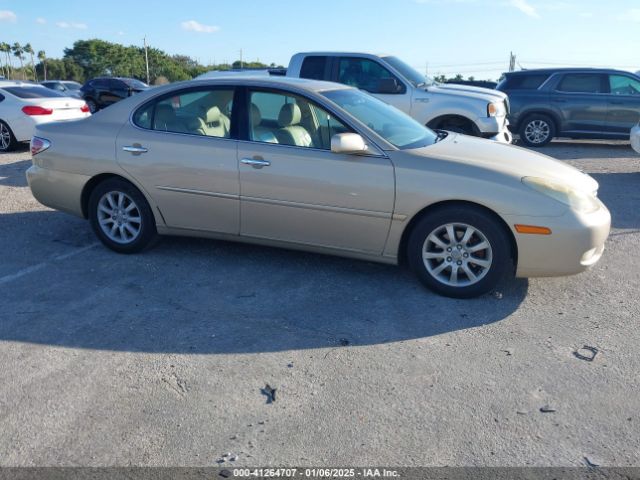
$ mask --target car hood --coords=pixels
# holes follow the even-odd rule
[[[418,155],[466,164],[518,178],[529,176],[538,177],[565,183],[579,190],[591,193],[597,192],[598,184],[592,177],[565,163],[539,153],[519,147],[454,133],[450,133],[445,139],[431,146],[409,151]]]
[[[500,91],[479,87],[451,84],[438,84],[425,88],[428,92],[469,97],[486,100],[488,102],[504,101],[507,97],[505,93]]]

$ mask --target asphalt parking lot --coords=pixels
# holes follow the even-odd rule
[[[612,466],[632,466],[640,463],[640,254],[640,159],[625,142],[558,142],[543,150],[593,175],[601,183],[600,195],[613,214],[613,230],[603,259],[593,270],[575,277],[510,281],[483,298],[463,301],[439,297],[424,289],[410,273],[397,267],[276,249],[205,240],[168,238],[143,255],[120,256],[98,245],[87,222],[40,206],[31,196],[24,174],[30,163],[27,150],[0,155],[0,433],[0,466],[196,465],[293,466],[387,465],[392,466],[583,466],[589,463]],[[586,345],[599,350],[592,362],[575,357],[573,352]],[[270,404],[260,390],[267,384],[276,389],[276,401]]]

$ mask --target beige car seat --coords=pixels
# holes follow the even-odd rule
[[[312,139],[308,131],[300,124],[302,116],[300,108],[297,104],[291,103],[287,103],[281,109],[278,118],[278,124],[281,128],[276,131],[276,136],[280,144],[308,147],[313,147]]]

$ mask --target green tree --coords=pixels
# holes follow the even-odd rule
[[[23,79],[23,80],[27,80],[24,71],[24,50],[20,43],[16,42],[15,42],[11,48],[13,52],[14,56],[18,58],[20,62],[20,68],[22,73]]]
[[[33,72],[34,79],[37,83],[38,79],[36,72],[34,60],[34,55],[35,53],[30,43],[26,43],[23,49],[23,51],[26,53],[30,55],[31,68],[32,74]]]
[[[44,50],[40,50],[37,54],[37,58],[38,58],[43,67],[43,77],[46,82],[47,78],[47,62],[46,53]]]
[[[10,58],[10,55],[12,51],[11,46],[10,44],[1,41],[0,46],[0,51],[4,53],[6,58],[6,68],[7,76],[6,74],[7,79],[10,79],[11,75],[11,70],[12,66]]]

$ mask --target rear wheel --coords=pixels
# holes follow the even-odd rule
[[[89,109],[92,114],[98,111],[99,108],[98,108],[97,104],[94,99],[88,98],[85,100]]]
[[[437,293],[445,296],[457,298],[470,298],[491,291],[512,265],[512,254],[507,232],[495,217],[481,208],[460,206],[446,206],[423,217],[412,231],[408,243],[408,261],[412,269],[426,286]]]
[[[96,186],[89,197],[89,217],[91,225],[95,233],[105,246],[119,253],[136,253],[151,245],[157,239],[157,232],[153,215],[150,207],[144,196],[131,184],[121,179],[108,179]]]
[[[0,151],[5,152],[11,151],[17,146],[18,142],[9,126],[5,122],[0,120]]]
[[[555,122],[549,116],[542,114],[535,114],[526,118],[519,129],[520,139],[526,146],[533,147],[542,147],[550,143],[556,134]]]

